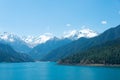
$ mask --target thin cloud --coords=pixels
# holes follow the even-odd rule
[[[70,24],[66,24],[67,27],[73,26]]]
[[[120,14],[120,9],[118,12],[119,16]]]
[[[101,21],[101,24],[107,24],[107,21],[103,20],[105,21]]]

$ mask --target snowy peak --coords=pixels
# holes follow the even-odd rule
[[[46,33],[42,35],[36,36],[21,36],[21,37],[17,35],[11,33],[3,32],[5,33],[0,33],[0,40],[3,41],[11,43],[14,43],[15,42],[24,44],[32,48],[39,44],[47,42],[49,40],[56,40],[63,39],[67,38],[73,40],[77,40],[77,39],[82,37],[89,38],[94,37],[98,35],[95,31],[92,30],[87,28],[88,29],[83,28],[85,29],[77,30],[72,30],[64,33],[64,36],[60,38],[58,38],[54,36],[52,36],[54,35],[50,33]]]
[[[83,29],[78,32],[80,32],[85,35],[83,36],[81,37],[85,37],[89,38],[94,37],[98,35],[98,33],[92,30],[87,28],[88,29]]]
[[[33,36],[22,37],[22,40],[26,42],[30,47],[33,47],[39,44],[44,43],[49,40],[55,37],[50,33],[45,33],[45,34],[38,36],[33,37]]]
[[[48,40],[52,39],[54,36],[50,33],[44,33],[46,34],[41,35],[36,39],[36,43],[44,43]]]
[[[4,32],[2,33],[0,33],[0,41],[7,42],[8,43],[12,43],[16,42],[19,43],[19,42],[24,44],[32,48],[33,47],[39,44],[44,43],[49,40],[54,38],[54,36],[50,33],[46,33],[42,35],[38,36],[19,36],[12,33]]]
[[[0,33],[0,40],[4,40],[8,42],[13,42],[17,40],[20,40],[20,38],[16,35],[12,33],[4,32],[5,33]]]
[[[73,40],[77,40],[77,39],[82,37],[89,38],[94,37],[98,35],[98,33],[88,28],[83,28],[85,29],[77,30],[72,30],[64,33],[63,39],[64,38],[68,38]]]

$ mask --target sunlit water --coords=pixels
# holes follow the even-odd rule
[[[96,67],[80,66],[73,66],[59,65],[55,64],[57,63],[49,62],[39,62],[37,63],[0,63],[0,80],[120,80],[120,68],[110,67]]]

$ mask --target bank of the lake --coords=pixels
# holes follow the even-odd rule
[[[58,63],[56,64],[62,65],[75,66],[90,66],[103,67],[120,67],[120,65],[116,64],[75,64],[63,63]]]

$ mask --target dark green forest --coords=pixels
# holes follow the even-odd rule
[[[95,46],[83,52],[81,52],[75,53],[75,54],[63,59],[59,61],[59,63],[64,64],[102,64],[109,65],[120,64],[120,38],[112,41],[110,41],[106,42],[100,45]]]

